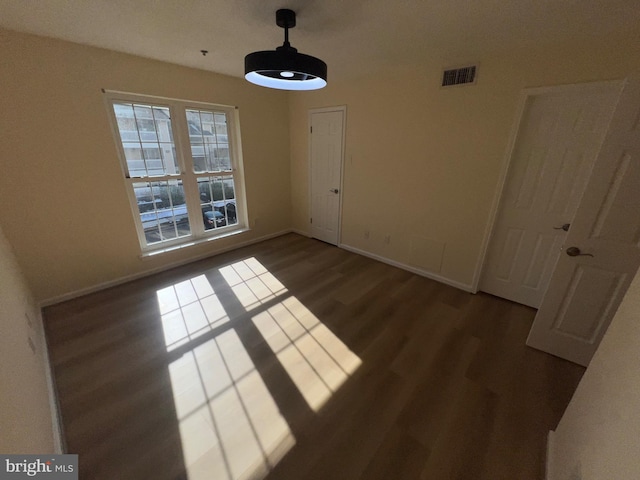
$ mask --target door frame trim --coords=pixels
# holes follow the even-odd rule
[[[308,110],[308,123],[307,127],[308,143],[308,192],[308,218],[311,218],[312,212],[312,165],[311,136],[312,114],[320,113],[341,112],[343,117],[342,132],[342,139],[341,137],[342,146],[340,160],[340,186],[339,184],[340,193],[338,215],[338,231],[337,246],[342,247],[342,216],[344,193],[344,164],[346,148],[346,136],[347,108],[346,104],[328,107],[314,108]],[[310,224],[309,231],[310,238],[312,236],[312,230]]]
[[[479,285],[482,274],[486,266],[488,248],[493,237],[500,206],[505,190],[509,171],[516,143],[520,130],[526,106],[530,98],[541,95],[592,89],[602,87],[617,89],[618,97],[625,85],[625,79],[612,80],[537,87],[525,87],[520,93],[516,106],[516,110],[505,152],[501,163],[499,176],[484,233],[482,242],[471,285],[472,292],[476,294],[479,290]]]

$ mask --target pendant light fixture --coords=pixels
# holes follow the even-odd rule
[[[276,24],[285,30],[284,43],[275,50],[254,52],[245,56],[245,79],[252,83],[271,88],[287,90],[313,90],[322,88],[326,86],[327,72],[327,64],[320,59],[300,53],[290,45],[288,37],[288,30],[296,25],[295,11],[287,9],[279,9],[276,13]]]

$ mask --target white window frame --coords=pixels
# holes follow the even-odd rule
[[[104,90],[104,98],[116,147],[142,254],[151,255],[225,237],[248,230],[248,222],[238,108],[231,106],[114,91]],[[113,105],[122,102],[143,104],[170,108],[171,125],[178,166],[180,173],[174,175],[130,177],[124,150]],[[182,180],[191,234],[151,244],[147,242],[133,185],[139,183],[160,181]],[[194,172],[187,118],[185,112],[190,109],[205,110],[226,114],[229,151],[231,163],[231,171],[215,172]],[[201,204],[197,179],[201,177],[228,177],[233,176],[237,224],[205,230],[202,218]]]

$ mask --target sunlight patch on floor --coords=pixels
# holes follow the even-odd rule
[[[234,330],[228,330],[184,355],[169,366],[177,416],[179,420],[184,458],[190,480],[227,480],[250,477],[262,479],[295,443],[287,424]]]
[[[287,289],[261,264],[253,257],[219,269],[220,273],[223,277],[245,310],[249,311],[272,299],[287,292]]]
[[[169,351],[181,346],[215,328],[228,322],[229,318],[224,308],[205,275],[201,275],[162,289],[156,292],[167,349]]]
[[[157,291],[157,297],[167,350],[181,356],[168,365],[187,472],[190,480],[234,480],[243,478],[262,479],[296,443],[288,424],[243,344],[248,339],[239,337],[249,324],[249,317],[292,380],[311,409],[318,411],[360,365],[362,361],[254,257],[222,267],[216,272],[197,276]]]
[[[289,297],[280,303],[253,317],[253,321],[313,411],[318,411],[334,393],[363,362],[351,351],[295,297]]]

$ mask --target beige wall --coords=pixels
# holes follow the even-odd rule
[[[373,75],[333,82],[324,91],[289,94],[256,87],[239,79],[66,42],[0,30],[0,98],[2,111],[0,133],[3,147],[0,183],[0,224],[16,253],[37,300],[41,302],[209,254],[293,227],[308,233],[308,179],[307,118],[308,108],[347,104],[346,160],[344,170],[342,243],[438,275],[464,287],[473,282],[519,95],[523,87],[621,78],[640,66],[640,47],[611,40],[611,45],[571,46],[551,51],[480,58],[478,85],[444,90],[438,87],[441,65],[463,64],[458,59],[436,60],[426,57],[415,65],[396,65]],[[102,96],[101,88],[239,106],[251,232],[142,260]]]
[[[287,93],[256,87],[240,79],[66,42],[0,30],[0,143],[2,147],[0,185],[0,221],[38,301],[43,301],[192,258],[290,228],[290,191]],[[221,240],[141,260],[139,246],[102,94],[102,88],[106,89],[239,106],[250,226],[259,220],[252,231]]]
[[[0,228],[0,452],[7,454],[16,453],[54,453],[58,447],[54,442],[52,422],[52,412],[50,408],[45,359],[46,352],[40,312],[34,301],[10,246]]]
[[[551,469],[549,480],[623,480],[640,478],[640,372],[640,272],[628,291],[555,432],[552,436]]]
[[[458,59],[436,60],[422,57],[415,65],[393,66],[381,72],[342,82],[330,82],[326,89],[316,92],[292,93],[290,101],[290,120],[293,228],[308,233],[308,142],[307,113],[310,108],[347,105],[346,150],[344,169],[342,243],[437,275],[463,286],[471,285],[479,261],[484,237],[520,95],[522,88],[623,78],[640,65],[639,45],[626,45],[618,39],[609,45],[578,45],[542,52],[515,53],[479,59],[478,85],[445,89],[438,87],[442,66],[466,64]],[[385,235],[392,235],[388,246],[384,241]],[[369,240],[363,235],[366,230],[370,231]]]

